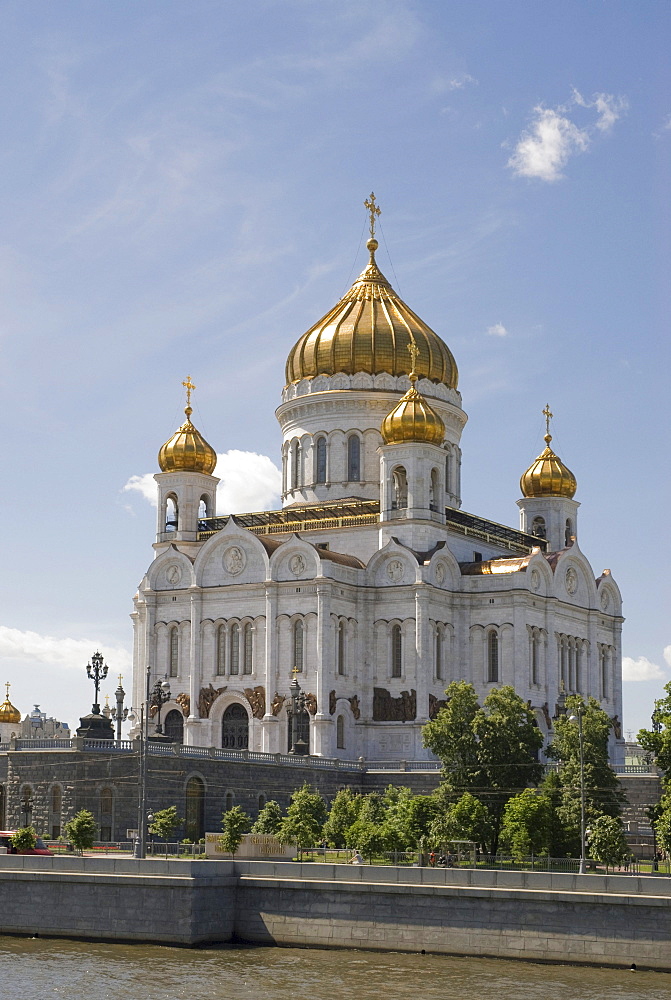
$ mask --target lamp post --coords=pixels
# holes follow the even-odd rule
[[[577,722],[578,726],[579,739],[580,783],[581,823],[581,852],[579,874],[586,874],[586,840],[585,817],[585,791],[584,758],[584,737],[583,726],[584,706],[581,702],[575,710],[576,714],[572,714],[569,718],[568,722]]]
[[[150,691],[149,693],[151,666],[146,666],[145,699],[136,711],[132,707],[128,713],[128,717],[132,722],[139,716],[140,727],[139,742],[139,769],[137,819],[137,834],[134,846],[134,859],[144,859],[146,851],[146,775],[147,747]]]
[[[103,662],[103,656],[97,651],[91,658],[91,663],[87,665],[86,669],[88,678],[94,681],[95,698],[91,713],[95,715],[100,715],[99,695],[100,683],[107,677],[108,669],[107,665]]]
[[[121,732],[122,724],[128,717],[129,713],[129,709],[124,707],[125,692],[121,684],[122,676],[120,673],[118,677],[119,684],[115,692],[116,708],[111,709],[110,713],[110,717],[116,721],[116,737],[117,741],[121,741]]]
[[[289,753],[293,755],[307,755],[309,748],[308,744],[300,737],[299,721],[306,711],[306,701],[304,692],[301,689],[297,679],[297,667],[293,668],[293,679],[290,685],[291,705],[290,709],[291,723],[291,746]]]

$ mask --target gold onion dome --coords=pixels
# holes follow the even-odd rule
[[[202,473],[208,475],[213,474],[217,461],[217,456],[215,451],[203,437],[192,423],[190,418],[193,411],[190,405],[190,398],[191,392],[195,387],[191,381],[189,376],[183,384],[187,389],[187,405],[184,410],[187,419],[161,448],[158,454],[158,463],[162,472],[173,472],[182,471]]]
[[[572,499],[577,489],[577,481],[574,475],[556,454],[550,446],[553,437],[549,432],[549,422],[552,415],[547,405],[544,411],[547,426],[544,438],[547,446],[521,477],[520,485],[524,498],[550,497],[563,497]]]
[[[375,252],[379,245],[374,236],[375,214],[380,214],[372,194],[371,201],[365,203],[371,214],[371,236],[367,243],[370,256],[369,263],[343,298],[299,339],[288,356],[286,367],[286,382],[291,383],[309,377],[342,373],[353,375],[360,372],[372,374],[388,373],[394,376],[409,375],[408,348],[414,342],[418,349],[416,376],[457,389],[458,371],[454,357],[442,339],[403,302],[377,266]]]
[[[410,375],[411,387],[384,419],[381,426],[382,437],[385,444],[400,444],[408,442],[421,442],[441,445],[445,435],[445,425],[441,417],[429,404],[415,387],[417,375],[413,370]]]
[[[17,708],[13,706],[9,699],[9,690],[10,684],[6,682],[6,699],[0,706],[0,723],[6,723],[17,724],[21,722],[21,714]]]

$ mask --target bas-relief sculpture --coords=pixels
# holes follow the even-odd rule
[[[215,689],[211,683],[207,688],[201,688],[199,695],[198,706],[200,718],[208,718],[210,713],[211,708],[218,696],[228,689],[226,685],[217,689]]]
[[[276,692],[274,697],[271,703],[271,713],[274,717],[278,716],[287,697]]]
[[[397,697],[392,696],[387,689],[375,687],[373,702],[373,721],[414,721],[416,717],[416,692],[413,688],[410,692],[404,691]]]
[[[266,705],[265,690],[263,686],[257,684],[253,689],[249,688],[244,689],[244,693],[252,709],[252,714],[254,718],[260,719],[264,718]]]
[[[441,709],[447,706],[447,699],[440,699],[436,696],[430,693],[429,696],[429,719],[434,720]]]
[[[187,692],[182,692],[176,696],[175,701],[180,707],[182,711],[183,717],[188,717],[190,713],[190,696]]]

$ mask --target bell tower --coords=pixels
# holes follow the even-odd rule
[[[549,551],[557,551],[573,544],[577,537],[577,512],[580,504],[573,499],[577,486],[576,478],[551,447],[550,421],[553,416],[547,403],[543,413],[546,419],[545,448],[521,477],[520,485],[523,496],[517,503],[520,510],[520,527],[522,531],[547,540]]]

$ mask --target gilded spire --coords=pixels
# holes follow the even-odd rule
[[[445,426],[441,417],[430,405],[416,388],[417,375],[416,364],[420,352],[414,339],[407,345],[411,360],[411,370],[408,377],[411,383],[410,389],[406,392],[399,402],[384,419],[381,426],[381,434],[385,444],[396,444],[408,442],[424,442],[441,445],[445,435]]]
[[[6,698],[4,703],[0,707],[0,723],[4,723],[17,724],[21,722],[21,713],[11,703],[9,697],[9,690],[12,685],[8,682],[5,683],[6,691]]]
[[[549,496],[559,496],[572,499],[578,486],[574,475],[556,454],[550,446],[552,439],[550,432],[550,421],[553,416],[548,403],[542,412],[546,420],[546,432],[544,439],[546,446],[544,450],[521,477],[520,486],[523,496],[527,498],[533,498]]]
[[[189,376],[182,383],[186,390],[187,404],[184,411],[187,419],[168,441],[160,448],[158,460],[162,472],[188,471],[212,475],[216,466],[217,458],[215,450],[209,445],[191,422],[191,394],[196,387]]]

